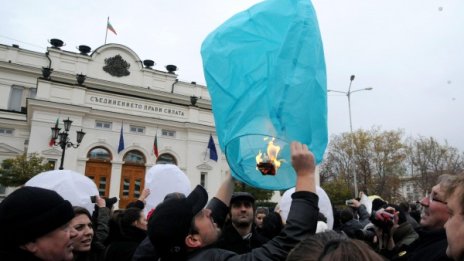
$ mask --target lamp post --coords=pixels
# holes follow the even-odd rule
[[[83,139],[86,133],[81,129],[80,131],[76,131],[77,135],[76,139],[77,143],[75,144],[71,142],[68,136],[69,136],[69,132],[71,125],[73,121],[68,118],[69,119],[63,120],[64,126],[64,131],[60,132],[61,128],[59,128],[55,126],[51,128],[52,133],[53,145],[56,146],[60,146],[62,150],[61,160],[59,169],[63,171],[63,164],[65,155],[65,151],[67,147],[71,147],[75,148],[79,147],[79,146]],[[59,136],[59,140],[58,142],[56,141]]]
[[[349,113],[350,132],[351,136],[351,142],[352,164],[352,172],[354,180],[354,183],[355,197],[358,197],[358,193],[357,176],[355,168],[354,159],[354,137],[352,125],[351,103],[351,94],[356,92],[363,91],[369,91],[373,89],[372,87],[369,87],[361,89],[351,90],[352,83],[355,78],[355,74],[350,76],[350,81],[348,89],[348,91],[346,92],[335,90],[326,90],[329,92],[341,93],[347,96],[348,101]]]

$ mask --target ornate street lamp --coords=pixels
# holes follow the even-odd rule
[[[77,136],[76,137],[76,144],[72,143],[69,138],[69,132],[71,125],[73,121],[69,119],[69,116],[68,119],[63,120],[64,126],[64,131],[60,132],[61,128],[59,128],[55,126],[51,128],[52,133],[53,145],[61,147],[62,151],[61,160],[59,169],[63,171],[63,166],[66,148],[71,148],[69,147],[75,148],[79,147],[79,146],[83,139],[86,133],[81,129],[81,130],[76,132]],[[58,141],[56,140],[59,139]]]

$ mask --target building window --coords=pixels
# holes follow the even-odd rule
[[[4,128],[0,128],[0,135],[8,136],[12,136],[14,131],[14,129]]]
[[[159,156],[156,161],[157,164],[172,164],[177,165],[177,161],[175,157],[172,155],[168,153],[164,153],[160,155]]]
[[[410,185],[407,185],[406,187],[406,191],[409,192],[410,190]]]
[[[100,121],[96,121],[95,126],[96,128],[107,129],[111,129],[112,127],[112,123],[110,122]]]
[[[29,98],[34,98],[36,97],[37,89],[35,88],[26,89],[25,87],[16,85],[13,85],[11,88],[9,100],[8,105],[8,110],[21,112],[21,111],[25,112],[26,103],[26,99]]]
[[[51,158],[47,159],[47,162],[50,168],[50,170],[52,170],[56,169],[56,165],[57,159],[49,159]]]
[[[134,133],[141,134],[145,133],[145,127],[133,126],[131,124],[130,128],[130,132]]]
[[[162,129],[162,136],[173,137],[175,137],[176,131],[170,130],[168,130]]]
[[[106,149],[102,147],[96,147],[89,151],[87,157],[90,159],[95,160],[106,161],[110,161],[112,160],[112,156],[110,152]]]
[[[24,87],[20,86],[12,86],[10,93],[9,101],[8,106],[8,110],[15,111],[21,111],[22,96],[23,96]]]
[[[207,186],[207,182],[206,184],[207,176],[207,172],[201,172],[200,179],[200,185],[204,187],[205,189]]]
[[[132,150],[132,151],[127,152],[124,157],[123,160],[125,163],[138,164],[142,165],[145,164],[145,156],[141,152],[136,150]]]

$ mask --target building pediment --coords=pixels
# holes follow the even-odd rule
[[[50,156],[61,156],[61,151],[55,148],[50,148],[52,149],[43,150],[41,154],[43,155]]]
[[[212,166],[208,165],[210,164],[204,163],[202,164],[199,165],[195,167],[198,169],[201,170],[211,170],[213,169]]]
[[[15,155],[22,154],[23,152],[23,151],[16,148],[5,143],[0,143],[0,154],[3,155]]]

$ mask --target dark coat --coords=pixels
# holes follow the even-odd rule
[[[247,239],[243,239],[242,237],[235,228],[232,224],[227,224],[223,229],[222,234],[216,245],[216,247],[228,250],[234,252],[238,254],[248,253],[253,249],[261,246],[270,240],[260,235],[253,226],[251,232],[251,237]]]
[[[419,238],[419,236],[410,223],[406,221],[399,225],[396,229],[393,234],[393,239],[395,243],[396,246],[409,245],[415,241]]]
[[[365,227],[357,220],[353,219],[341,225],[340,230],[341,231],[343,231],[348,237],[352,238],[356,238],[356,232],[357,230],[361,230]]]
[[[131,261],[134,254],[136,250],[139,245],[147,236],[146,231],[140,229],[134,226],[127,227],[129,228],[124,228],[122,233],[115,239],[110,243],[106,250],[105,255],[105,260],[112,261]]]
[[[418,239],[408,246],[401,248],[396,251],[397,254],[392,257],[392,260],[417,260],[426,261],[453,260],[446,256],[447,241],[445,229],[444,228],[432,231],[428,231],[422,228],[420,228],[415,231],[420,235]]]
[[[248,260],[285,260],[290,250],[299,242],[311,234],[314,234],[316,230],[318,213],[318,196],[314,193],[300,191],[294,193],[290,212],[287,221],[286,225],[281,233],[276,237],[269,241],[261,247],[254,249],[252,252],[240,255],[236,253],[227,250],[216,248],[208,248],[200,249],[189,254],[188,260],[193,261],[221,261],[225,260],[229,261]]]
[[[43,260],[35,256],[31,253],[27,251],[17,248],[18,249],[4,250],[0,250],[0,260],[9,261],[38,261]]]

